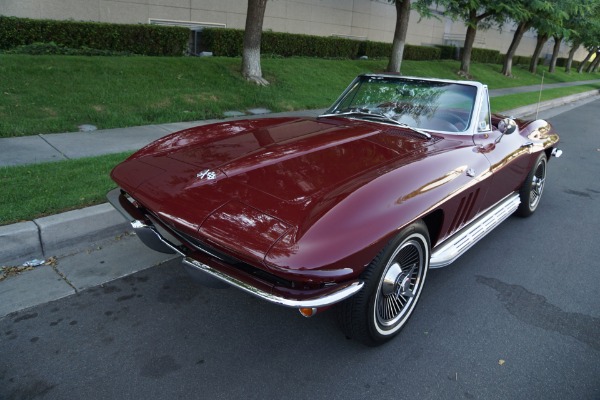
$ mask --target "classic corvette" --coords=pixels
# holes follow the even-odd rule
[[[477,82],[402,77],[393,75],[368,74],[357,77],[327,112],[315,118],[278,118],[230,121],[184,130],[167,136],[144,147],[114,169],[111,176],[119,187],[108,194],[109,201],[126,217],[141,240],[155,250],[182,254],[185,267],[192,275],[210,285],[219,283],[233,286],[273,303],[298,309],[303,316],[310,316],[335,304],[344,334],[371,345],[383,343],[398,333],[410,317],[422,293],[428,269],[447,266],[511,214],[527,217],[538,208],[545,183],[547,162],[551,156],[559,156],[558,136],[546,120],[522,121],[491,114],[487,86]]]

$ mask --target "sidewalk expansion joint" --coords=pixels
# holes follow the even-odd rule
[[[78,294],[79,291],[78,290],[58,268],[56,264],[54,262],[51,266],[55,273],[66,283],[75,291],[75,294]]]
[[[35,220],[32,220],[37,229],[38,240],[39,242],[42,255],[43,256],[45,257],[45,253],[44,244],[42,238],[41,228]]]
[[[60,153],[61,156],[68,160],[69,159],[71,159],[67,156],[59,149],[47,140],[46,139],[44,136],[44,134],[38,134],[37,136],[41,138],[43,140],[51,147],[59,153]]]

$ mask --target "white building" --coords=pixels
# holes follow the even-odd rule
[[[218,26],[244,30],[247,6],[246,0],[13,0],[0,0],[0,15],[24,17],[38,19],[66,19],[118,23],[155,23],[190,26]],[[392,42],[395,25],[395,6],[386,0],[268,0],[263,28],[271,31],[354,38],[364,40]],[[421,19],[419,14],[413,11],[410,18],[407,43],[417,45],[462,44],[466,29],[462,21],[453,21],[440,14],[437,18]],[[505,26],[502,30],[494,29],[477,32],[475,47],[494,49],[506,54],[516,27]],[[531,56],[535,47],[535,33],[530,31],[524,36],[516,55]],[[549,40],[541,55],[548,57],[552,51],[553,41]],[[559,57],[567,57],[569,49],[564,43]],[[586,52],[581,48],[575,58],[584,59]]]

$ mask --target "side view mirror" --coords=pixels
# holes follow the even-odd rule
[[[504,135],[509,135],[513,133],[514,133],[517,128],[517,124],[516,123],[513,119],[509,118],[504,118],[499,122],[498,127],[499,132],[500,131],[501,135],[496,139],[495,143],[499,143],[500,141]]]
[[[498,127],[499,131],[504,135],[509,135],[513,133],[516,130],[517,126],[516,122],[513,119],[509,118],[504,118],[499,122]]]

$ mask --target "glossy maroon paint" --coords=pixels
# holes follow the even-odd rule
[[[121,187],[166,225],[202,241],[251,265],[290,281],[315,285],[331,282],[340,282],[355,278],[397,232],[412,221],[432,215],[431,239],[433,247],[466,224],[487,208],[521,186],[538,153],[555,145],[559,138],[547,123],[540,121],[529,123],[519,121],[521,132],[501,137],[497,130],[476,136],[433,133],[433,138],[428,140],[407,129],[387,124],[332,117],[323,119],[303,118],[284,118],[238,121],[193,128],[172,134],[145,147],[113,170],[112,177]],[[214,180],[201,179],[196,174],[207,169],[217,174]]]

